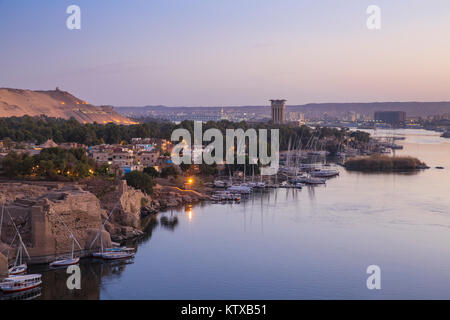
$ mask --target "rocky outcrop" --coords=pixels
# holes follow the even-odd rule
[[[105,211],[101,208],[99,200],[92,194],[73,185],[59,190],[54,190],[40,197],[25,199],[19,199],[9,204],[5,207],[12,217],[19,230],[33,262],[45,262],[53,260],[56,256],[71,251],[72,243],[70,234],[64,225],[65,223],[83,248],[79,253],[81,256],[89,254],[85,249],[91,242],[90,238],[94,230],[98,230],[102,222],[102,216],[106,215]],[[4,221],[0,240],[6,243],[11,243],[16,233],[8,214]],[[15,251],[11,250],[9,259],[14,257]],[[110,245],[110,240],[106,237],[105,241]]]
[[[0,183],[0,203],[10,202],[17,199],[26,198],[32,198],[36,197],[41,196],[49,192],[53,188],[57,188],[62,186],[55,184],[54,185],[48,184],[45,185],[41,184],[34,185],[36,184],[11,183]]]
[[[87,250],[93,250],[100,249],[102,243],[104,248],[107,248],[112,247],[111,237],[109,232],[102,230],[100,235],[98,235],[98,229],[88,229],[87,231],[86,229],[87,237],[86,235],[85,248]]]
[[[154,192],[153,199],[143,210],[144,213],[147,214],[153,213],[170,208],[177,207],[182,205],[196,203],[209,198],[207,196],[197,191],[191,190],[185,190],[172,186],[164,186],[158,185],[154,188]]]
[[[8,274],[8,261],[6,257],[2,254],[0,252],[0,276],[7,276]]]
[[[96,194],[100,200],[101,206],[108,213],[115,209],[111,218],[106,224],[105,228],[111,235],[111,239],[116,242],[120,242],[126,239],[141,236],[140,224],[141,212],[142,207],[152,202],[152,198],[148,195],[127,185],[126,180],[112,181],[101,179],[95,179],[86,182],[83,188]]]

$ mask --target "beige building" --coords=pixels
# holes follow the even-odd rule
[[[142,165],[144,167],[156,166],[158,165],[158,161],[160,154],[160,153],[156,151],[152,151],[150,152],[143,152],[139,154],[139,159],[140,165]]]
[[[282,99],[280,100],[270,100],[271,104],[271,114],[272,120],[274,124],[284,124],[286,121],[286,105],[285,107],[286,100]]]

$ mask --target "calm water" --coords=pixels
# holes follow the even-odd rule
[[[84,260],[82,264],[82,290],[71,292],[67,289],[65,271],[33,270],[43,272],[44,282],[40,298],[141,299],[357,299],[450,298],[450,140],[440,139],[438,134],[419,130],[398,131],[394,134],[405,134],[404,150],[396,153],[417,156],[433,168],[416,174],[374,174],[350,173],[342,169],[339,177],[328,181],[327,186],[292,190],[281,189],[258,193],[242,204],[207,204],[160,214],[157,218],[147,221],[147,237],[140,243],[134,263],[114,265]],[[373,264],[380,265],[382,274],[382,290],[367,290],[366,285],[366,267]],[[434,169],[437,165],[444,166],[444,170]],[[379,130],[377,134],[393,133]],[[171,223],[175,216],[179,223]]]

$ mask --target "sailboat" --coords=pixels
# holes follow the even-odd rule
[[[29,259],[30,257],[21,237],[20,233],[15,224],[8,210],[8,214],[11,221],[15,229],[16,233],[11,243],[10,248],[11,248],[17,236],[18,238],[18,242],[19,242],[18,246],[14,265],[8,269],[9,276],[10,275],[15,276],[20,275],[26,273],[27,269],[27,264],[22,262],[23,258],[23,252],[24,250]],[[0,219],[1,221],[0,222],[3,223],[4,210],[5,208],[3,203],[2,212],[2,214]],[[1,235],[1,223],[0,225],[0,237]],[[9,256],[9,251],[8,254]]]
[[[56,260],[50,263],[50,267],[60,267],[65,266],[74,265],[79,263],[80,259],[79,257],[75,257],[74,254],[75,245],[76,243],[80,250],[82,250],[82,249],[79,243],[76,239],[75,237],[68,227],[64,222],[61,217],[57,215],[59,219],[68,231],[72,240],[72,245],[71,256],[69,257],[60,257]]]
[[[22,259],[23,255],[22,250],[23,246],[21,240],[20,242],[17,251],[16,257],[14,265],[10,268],[9,269],[9,275],[20,275],[26,273],[27,269],[27,264],[22,262]]]
[[[100,227],[95,237],[90,246],[91,249],[93,245],[97,240],[100,236],[100,241],[101,249],[99,252],[95,252],[91,255],[95,258],[99,258],[107,260],[119,260],[130,259],[134,257],[135,253],[133,248],[123,248],[105,249],[103,245],[103,239],[101,235],[105,225],[112,215],[116,207],[119,202],[113,207],[110,213]]]

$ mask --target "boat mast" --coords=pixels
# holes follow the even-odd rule
[[[62,219],[57,213],[56,215],[61,222],[68,231],[70,234],[71,239],[72,237],[72,260],[74,256],[74,244],[76,243],[80,250],[82,250],[81,246],[71,231]]]
[[[2,207],[2,211],[0,219],[0,241],[1,241],[2,225],[3,225],[4,209],[5,203],[3,203]]]
[[[120,199],[119,199],[107,217],[100,227],[97,233],[97,234],[94,239],[91,243],[90,245],[90,249],[91,249],[93,245],[100,235],[100,237],[101,245],[102,245],[102,249],[103,251],[103,246],[101,234],[102,230],[103,230],[106,223],[109,220],[118,204],[120,203]]]
[[[30,257],[25,245],[24,246],[23,240],[17,227],[8,209],[6,209],[6,211],[14,227],[19,238],[20,247],[20,252],[22,252],[22,248],[24,250],[30,260]]]

